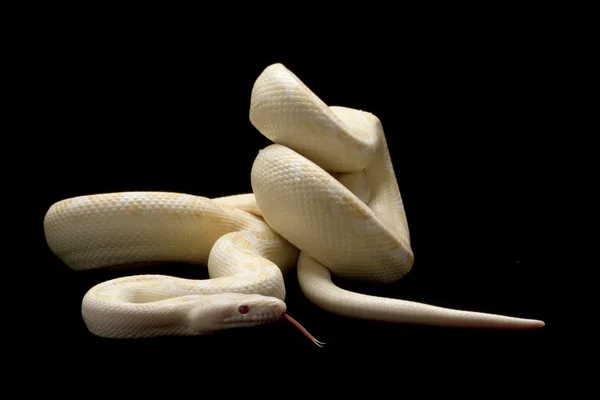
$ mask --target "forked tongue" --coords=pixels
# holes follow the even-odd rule
[[[297,328],[314,343],[320,347],[324,347],[322,346],[326,343],[318,341],[312,334],[311,334],[299,323],[294,319],[286,313],[283,313],[282,316],[291,323]]]

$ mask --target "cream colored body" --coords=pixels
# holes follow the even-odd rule
[[[251,171],[253,193],[213,200],[184,194],[141,192],[114,193],[68,199],[51,206],[45,220],[45,232],[50,248],[73,269],[83,269],[151,261],[177,261],[208,264],[210,279],[195,281],[166,276],[144,275],[116,279],[93,287],[83,298],[82,312],[88,328],[98,335],[110,337],[134,337],[177,334],[194,335],[221,329],[214,315],[219,303],[253,303],[262,323],[274,320],[284,309],[285,289],[283,274],[297,264],[299,282],[304,294],[317,305],[331,312],[351,317],[385,321],[450,326],[505,328],[530,328],[544,326],[541,321],[447,309],[395,299],[386,299],[345,291],[331,283],[331,274],[373,282],[394,282],[409,272],[413,263],[407,220],[381,123],[373,114],[353,109],[327,106],[284,66],[276,64],[265,69],[253,87],[249,120],[260,132],[275,143],[259,152]],[[235,293],[260,295],[247,300]]]

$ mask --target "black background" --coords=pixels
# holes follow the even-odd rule
[[[539,239],[539,142],[548,133],[540,122],[553,117],[545,106],[552,93],[549,66],[551,40],[520,19],[450,22],[441,17],[434,21],[424,16],[416,23],[405,25],[410,18],[366,28],[348,26],[313,37],[291,37],[300,26],[310,27],[310,21],[262,27],[220,23],[214,28],[200,28],[201,23],[136,19],[79,19],[46,24],[33,35],[25,70],[32,83],[29,100],[37,111],[24,122],[36,132],[35,221],[37,249],[34,273],[47,308],[40,311],[45,325],[35,339],[65,351],[82,352],[113,350],[155,353],[246,351],[252,353],[294,351],[396,353],[442,345],[474,349],[518,348],[523,351],[545,350],[553,327],[548,308],[547,268]],[[313,306],[300,292],[294,273],[286,278],[288,311],[327,346],[319,350],[288,323],[280,322],[263,327],[224,332],[212,337],[164,338],[131,341],[99,339],[87,331],[80,315],[81,296],[94,284],[120,275],[152,272],[207,279],[205,266],[170,265],[133,271],[71,271],[48,250],[43,234],[42,217],[53,202],[77,195],[130,190],[165,190],[213,197],[250,192],[250,169],[257,152],[270,142],[252,127],[248,118],[250,94],[254,81],[265,67],[277,61],[287,66],[325,102],[373,112],[382,121],[407,213],[415,262],[412,272],[396,284],[380,287],[336,280],[340,286],[360,292],[424,302],[447,307],[545,320],[548,325],[536,331],[497,331],[442,328],[354,320],[332,315]]]

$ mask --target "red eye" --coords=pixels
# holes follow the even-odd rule
[[[239,312],[242,314],[247,314],[249,311],[249,307],[247,305],[243,305],[239,307]]]

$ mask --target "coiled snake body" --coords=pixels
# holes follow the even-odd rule
[[[372,114],[350,108],[327,106],[282,64],[275,64],[266,68],[254,84],[251,97],[250,120],[257,130],[275,143],[258,152],[251,171],[252,193],[215,199],[177,193],[151,192],[125,192],[83,196],[59,201],[50,207],[43,222],[49,248],[70,267],[78,270],[141,262],[178,261],[208,265],[210,280],[193,280],[161,275],[139,275],[113,279],[91,287],[82,300],[82,316],[89,330],[98,336],[127,338],[165,335],[200,335],[232,327],[245,327],[270,322],[286,316],[284,274],[295,266],[301,289],[311,302],[330,312],[350,317],[391,322],[463,327],[508,328],[532,328],[544,326],[542,321],[449,309],[396,299],[375,297],[343,290],[332,283],[331,274],[364,281],[388,283],[398,280],[411,270],[413,259],[407,222],[399,189],[380,120]]]

